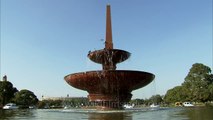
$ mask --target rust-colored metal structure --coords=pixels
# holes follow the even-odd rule
[[[88,58],[94,62],[98,63],[103,65],[102,66],[103,70],[95,71],[90,71],[78,73],[74,73],[66,76],[64,78],[68,84],[76,88],[87,91],[89,93],[88,97],[90,101],[93,101],[97,103],[97,108],[102,110],[121,109],[123,104],[131,100],[132,95],[131,93],[132,91],[143,87],[150,83],[154,78],[154,75],[148,72],[124,70],[116,70],[116,64],[122,62],[126,60],[130,57],[130,53],[126,51],[118,49],[113,49],[112,35],[111,18],[110,5],[107,5],[106,24],[106,35],[105,48],[100,50],[93,51],[88,53]]]

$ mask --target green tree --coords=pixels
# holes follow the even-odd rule
[[[13,99],[15,94],[18,90],[14,87],[13,88],[13,84],[11,82],[7,81],[7,77],[5,75],[2,82],[1,80],[0,83],[0,99],[1,103],[0,104],[5,105],[7,103],[11,102],[12,101],[12,97]]]
[[[208,87],[209,93],[210,91],[209,101],[213,101],[213,84],[210,84]]]
[[[162,101],[163,103],[163,101],[162,97],[158,94],[156,95],[154,95],[150,97],[150,102],[157,104],[160,104]]]
[[[184,86],[177,86],[173,88],[169,90],[168,90],[164,98],[164,101],[167,103],[173,103],[178,102],[189,101],[187,99],[187,95],[185,91],[187,91],[182,87]]]
[[[39,101],[38,104],[38,108],[42,109],[45,108],[46,104],[45,101]]]
[[[49,106],[52,107],[57,107],[62,106],[62,100],[50,100],[49,102]]]
[[[132,99],[130,102],[131,104],[140,105],[144,104],[144,99],[143,99],[135,98],[137,99]]]
[[[189,72],[185,79],[184,83],[182,84],[183,86],[186,90],[185,92],[188,94],[188,98],[193,101],[201,102],[205,102],[209,100],[211,97],[211,93],[209,91],[209,85],[212,85],[213,83],[212,77],[211,70],[209,67],[204,65],[200,63],[196,63],[192,65],[192,67]]]
[[[32,92],[28,90],[24,89],[25,90],[22,90],[17,93],[16,92],[15,99],[16,104],[20,105],[24,107],[32,106],[37,104],[38,103],[38,99],[36,95]]]

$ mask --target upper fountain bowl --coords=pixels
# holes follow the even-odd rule
[[[130,53],[126,51],[118,49],[100,49],[102,50],[98,50],[91,52],[88,53],[88,57],[91,58],[89,59],[97,63],[102,64],[108,63],[110,62],[114,64],[116,64],[124,61],[130,57]]]

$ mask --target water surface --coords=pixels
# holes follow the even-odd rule
[[[143,120],[195,120],[213,120],[213,108],[203,107],[197,107],[193,108],[163,108],[157,109],[155,110],[146,108],[138,109],[127,110],[111,111],[100,111],[92,110],[72,109],[65,110],[61,109],[36,109],[14,110],[0,110],[0,120]]]

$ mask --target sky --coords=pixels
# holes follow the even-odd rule
[[[155,80],[147,86],[132,92],[133,98],[148,98],[153,95],[157,94],[164,95],[170,89],[183,83],[186,76],[194,63],[201,63],[213,69],[212,44],[212,0],[1,0],[1,31],[0,72],[1,80],[4,75],[7,75],[8,79],[18,90],[25,89],[33,91],[39,98],[43,97],[63,97],[68,95],[74,97],[85,97],[89,94],[85,91],[76,89],[68,85],[64,79],[64,76],[74,73],[102,69],[101,65],[94,63],[87,58],[88,51],[98,50],[104,48],[104,43],[101,39],[105,39],[106,13],[106,5],[110,3],[111,7],[112,27],[114,48],[129,51],[132,56],[126,61],[117,65],[117,70],[136,70],[149,72],[155,74]]]

